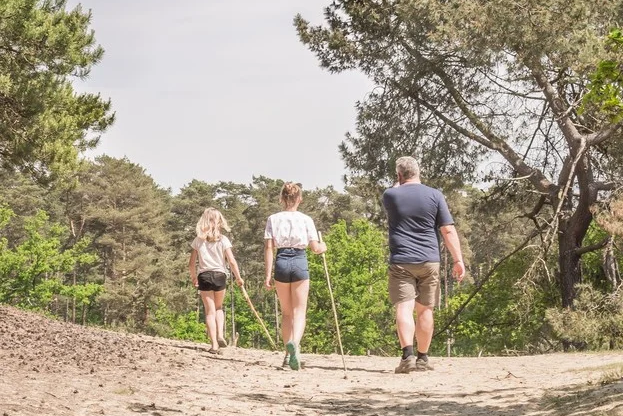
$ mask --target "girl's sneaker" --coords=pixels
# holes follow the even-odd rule
[[[287,352],[282,363],[282,367],[287,367],[289,366],[289,362],[290,356]],[[299,364],[301,369],[303,369],[305,366],[305,361],[304,361],[301,359],[299,359]]]
[[[295,370],[299,370],[300,368],[300,361],[298,347],[295,343],[291,342],[287,342],[286,346],[289,356],[289,358],[288,363],[291,369]]]

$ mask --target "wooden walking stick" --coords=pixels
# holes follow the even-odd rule
[[[341,337],[337,315],[337,313],[333,295],[327,264],[326,258],[324,253],[321,254],[322,258],[330,296],[332,305],[333,312],[336,328],[340,350],[341,355],[344,368],[344,378],[347,379],[347,369],[345,361]],[[321,232],[318,232],[319,240],[321,242],[323,241]]]
[[[274,350],[278,350],[275,343],[270,335],[270,334],[263,321],[254,307],[248,294],[244,286],[239,286],[242,291],[243,295],[249,306],[261,325]]]

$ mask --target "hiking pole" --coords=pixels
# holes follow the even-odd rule
[[[274,342],[270,334],[263,321],[254,307],[248,294],[244,286],[239,286],[242,291],[243,295],[249,306],[261,325],[274,350],[277,350],[276,344]]]
[[[229,279],[230,288],[231,312],[231,344],[235,347],[237,346],[237,342],[238,338],[236,335],[235,314],[235,299],[233,287],[234,284],[233,279]]]
[[[327,279],[328,287],[332,305],[333,312],[337,333],[339,346],[343,364],[344,368],[344,379],[347,379],[347,369],[345,361],[340,331],[338,321],[336,308],[333,295],[327,264],[326,258],[324,253],[321,254],[322,257],[326,279]],[[318,231],[319,240],[322,244],[322,235],[320,231]]]

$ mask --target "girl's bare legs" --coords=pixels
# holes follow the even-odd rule
[[[224,340],[224,312],[222,308],[224,299],[225,298],[226,290],[221,290],[223,291],[214,292],[214,301],[216,312],[215,318],[216,322],[217,340],[220,339]]]
[[[275,280],[275,286],[282,314],[281,331],[282,339],[284,346],[291,340],[293,322],[293,318],[290,283],[283,283]]]
[[[306,324],[306,312],[310,281],[309,278],[305,280],[298,281],[291,283],[291,300],[293,320],[291,340],[298,346],[302,338]]]
[[[279,299],[282,312],[282,339],[286,347],[290,354],[290,367],[298,370],[300,367],[300,360],[298,356],[298,348],[303,335],[306,323],[306,313],[309,288],[309,279],[290,283],[275,282],[275,285]],[[294,354],[295,358],[291,358]]]
[[[276,281],[275,284],[282,312],[282,338],[285,345],[291,341],[298,345],[303,335],[306,324],[306,313],[309,288],[309,279],[298,281],[291,283],[284,283]]]
[[[225,290],[216,292],[212,291],[201,291],[201,297],[204,305],[206,325],[209,338],[210,338],[212,346],[211,348],[215,350],[219,349],[218,338],[223,338],[224,326],[224,313],[222,309],[223,302],[225,295]]]
[[[212,291],[200,291],[201,298],[204,305],[205,315],[205,319],[208,335],[211,341],[212,349],[218,349],[217,327],[216,318],[215,293],[219,293]]]

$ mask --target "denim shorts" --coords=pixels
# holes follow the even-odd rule
[[[274,280],[284,283],[290,283],[309,279],[308,263],[305,249],[287,248],[278,248],[275,264],[275,269]]]

